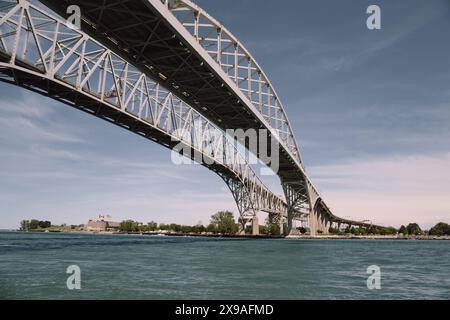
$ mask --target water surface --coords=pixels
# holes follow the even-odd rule
[[[0,298],[7,299],[450,299],[450,241],[340,240],[263,240],[215,239],[192,237],[163,237],[118,235],[59,234],[0,232]],[[367,268],[370,264],[381,267],[381,290],[367,290]],[[81,290],[68,290],[66,268],[75,264],[81,268]]]

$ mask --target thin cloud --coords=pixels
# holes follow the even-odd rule
[[[416,221],[428,226],[441,221],[449,222],[450,216],[450,202],[448,198],[450,191],[450,153],[433,155],[401,156],[370,160],[356,160],[330,165],[311,167],[310,174],[319,187],[323,191],[324,197],[336,215],[342,216],[370,218],[379,223],[397,225]]]
[[[0,104],[0,132],[2,139],[13,142],[17,139],[25,139],[28,141],[36,141],[40,142],[44,141],[73,143],[80,143],[84,142],[75,126],[68,126],[54,121],[51,116],[58,112],[55,107],[45,103],[45,99],[32,101],[33,95],[26,95],[23,100],[11,101],[6,100]]]

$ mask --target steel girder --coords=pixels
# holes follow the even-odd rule
[[[273,194],[261,181],[238,150],[236,142],[210,121],[175,95],[124,59],[82,31],[69,28],[63,20],[24,0],[17,1],[0,1],[0,67],[1,81],[12,83],[50,97],[113,123],[167,147],[173,149],[211,169],[224,179],[232,192],[242,218],[257,211],[264,211],[281,216],[287,214],[287,206],[281,198]]]

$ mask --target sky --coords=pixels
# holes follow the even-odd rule
[[[398,226],[415,221],[426,229],[440,221],[450,223],[450,40],[450,5],[445,0],[399,0],[393,1],[337,0],[307,0],[271,1],[239,0],[217,1],[197,0],[198,4],[222,23],[242,41],[265,71],[280,96],[298,141],[307,172],[328,205],[337,216],[358,219],[368,219],[378,224]],[[173,165],[169,150],[106,122],[52,100],[10,85],[0,83],[0,228],[18,228],[20,220],[34,218],[50,220],[54,223],[82,224],[100,214],[109,214],[117,221],[128,219],[189,224],[208,223],[210,215],[219,210],[231,210],[237,214],[237,209],[230,192],[220,178],[200,165]],[[366,26],[366,9],[372,3],[381,7],[381,30],[368,30]],[[279,183],[275,178],[263,178],[275,193],[282,194]]]

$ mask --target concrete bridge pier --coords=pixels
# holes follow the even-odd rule
[[[331,225],[331,221],[330,221],[328,216],[324,214],[323,223],[323,234],[324,234],[328,235],[329,233],[329,229]]]
[[[328,234],[328,220],[325,214],[326,213],[321,212],[319,220],[320,228],[320,232],[323,234]]]
[[[296,236],[301,235],[300,231],[297,228],[297,226],[294,219],[294,210],[288,212],[288,214],[286,226],[286,230],[284,230],[283,230],[285,235],[288,236]],[[284,225],[283,224],[283,229],[284,229]]]
[[[252,235],[259,235],[259,220],[257,215],[256,212],[253,216],[241,217],[243,216],[240,217],[238,222],[239,226],[238,234],[241,235],[246,235],[245,230],[248,223],[251,223],[252,231]]]
[[[317,234],[317,220],[318,222],[315,211],[314,210],[310,213],[309,218],[309,225],[310,233],[309,231],[310,236],[316,236]]]
[[[309,222],[310,230],[310,234],[311,236],[315,236],[319,234],[329,234],[329,229],[332,224],[332,222],[328,216],[326,212],[321,211],[320,209],[321,208],[316,206],[312,212],[311,211]]]
[[[323,232],[324,226],[323,228],[324,223],[323,216],[321,212],[318,216],[318,233],[323,234]]]
[[[255,236],[259,235],[259,220],[257,215],[255,214],[253,218],[252,219],[252,235]]]

